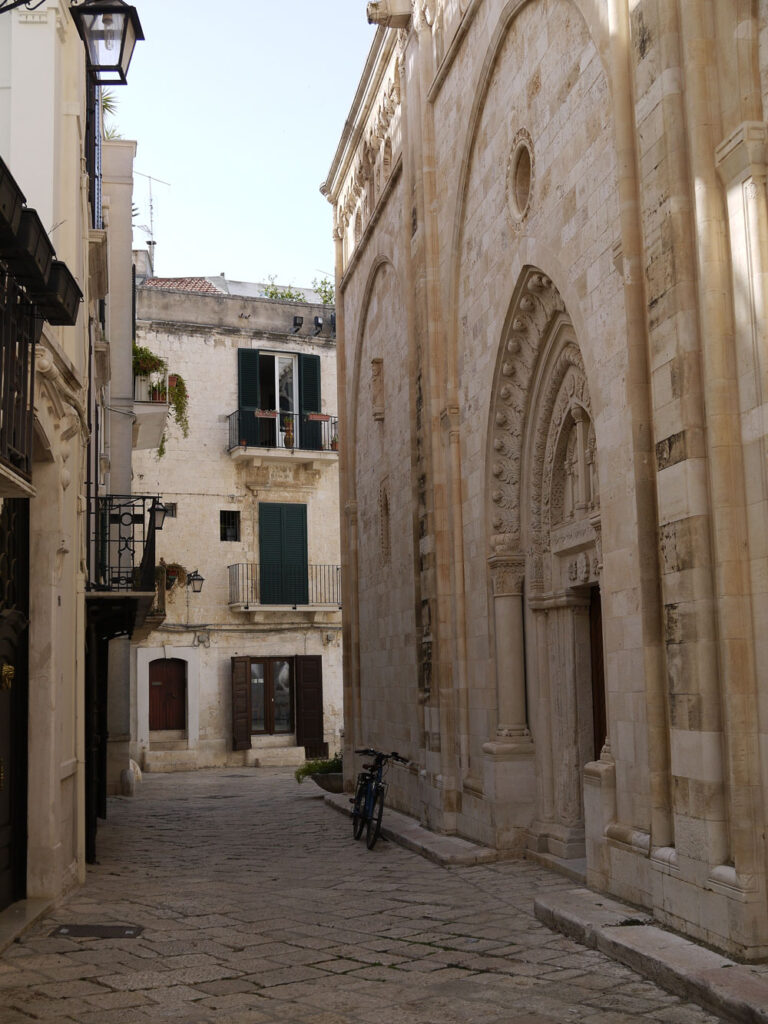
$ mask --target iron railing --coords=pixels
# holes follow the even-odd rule
[[[35,308],[29,303],[20,287],[4,265],[0,261],[0,462],[28,481],[31,479],[31,469],[33,430],[34,348],[42,330],[42,319],[35,316]]]
[[[241,409],[229,415],[229,436],[228,449],[255,447],[277,449],[321,451],[335,451],[338,446],[338,418],[322,414],[304,413],[289,413],[266,410]]]
[[[168,402],[168,376],[167,372],[148,375],[135,375],[133,379],[134,383],[133,394],[134,401],[143,402]]]
[[[267,605],[328,605],[341,606],[341,567],[337,565],[295,565],[242,563],[229,566],[229,605],[242,605],[246,608]]]
[[[155,590],[155,546],[156,532],[152,506],[160,499],[154,496],[108,495],[91,499],[88,510],[89,522],[89,590],[124,592],[128,591],[151,592]]]

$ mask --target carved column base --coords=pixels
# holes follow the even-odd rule
[[[608,843],[606,837],[611,824],[616,820],[617,809],[616,800],[616,776],[615,765],[611,752],[608,739],[599,759],[584,766],[584,808],[587,866],[587,884],[593,888],[606,889],[610,878],[610,856]]]
[[[585,833],[583,827],[562,825],[555,822],[546,822],[536,821],[531,827],[529,836],[528,847],[532,851],[540,853],[547,853],[555,857],[566,860],[583,858],[585,854]]]
[[[535,768],[535,748],[530,735],[493,740],[484,744],[483,791],[490,808],[495,847],[523,856],[529,828],[535,814],[537,796]]]

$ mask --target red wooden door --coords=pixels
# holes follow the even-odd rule
[[[149,664],[150,710],[150,731],[186,730],[186,663],[180,659],[157,659]]]

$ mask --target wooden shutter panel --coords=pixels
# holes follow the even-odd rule
[[[282,542],[283,576],[283,589],[286,603],[307,605],[308,601],[307,517],[306,505],[300,504],[284,504],[282,508],[283,521]]]
[[[250,659],[246,657],[232,657],[232,708],[233,750],[246,750],[251,748],[251,719],[250,696]]]
[[[245,440],[248,445],[258,445],[262,440],[260,433],[260,421],[253,416],[253,410],[260,407],[259,358],[259,350],[249,349],[238,349],[238,380],[239,440]]]
[[[296,725],[297,745],[305,747],[306,758],[328,757],[328,745],[324,741],[323,701],[322,682],[322,657],[318,655],[296,656],[295,661]]]
[[[259,578],[259,600],[261,604],[275,604],[284,603],[281,598],[283,553],[282,552],[282,505],[273,503],[259,503],[259,559],[260,563]]]
[[[298,358],[299,396],[302,434],[301,443],[302,448],[312,450],[320,450],[322,446],[322,425],[318,422],[310,422],[305,419],[306,413],[319,413],[321,409],[321,372],[320,359],[319,355],[299,354]]]

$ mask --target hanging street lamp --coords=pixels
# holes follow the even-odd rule
[[[70,12],[85,46],[87,55],[87,70],[96,85],[127,85],[127,74],[136,42],[145,39],[136,8],[120,0],[85,0],[80,5],[70,7]]]

